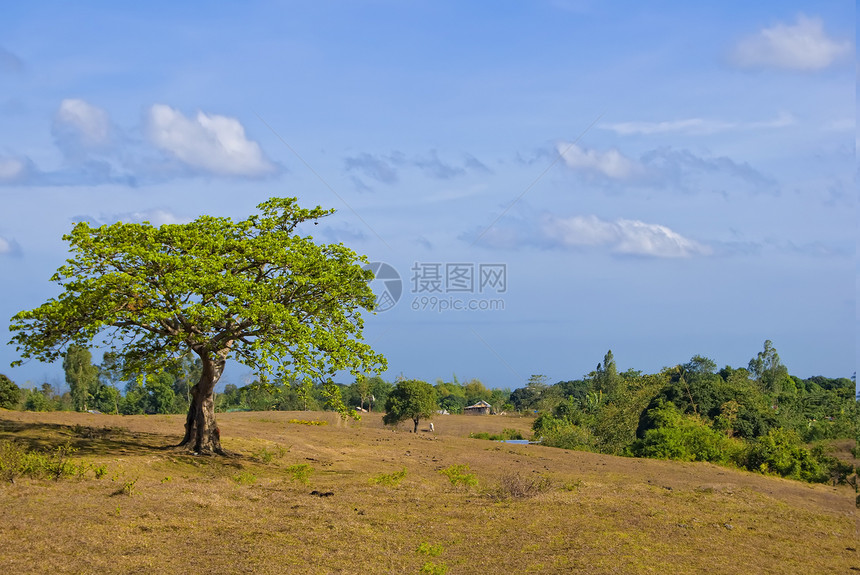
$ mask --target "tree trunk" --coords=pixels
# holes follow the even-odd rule
[[[179,446],[192,446],[194,453],[205,454],[225,454],[220,443],[220,431],[215,421],[214,398],[214,388],[224,370],[226,354],[215,354],[214,359],[209,353],[201,353],[203,368],[199,382],[191,388],[191,400],[185,426],[185,435]]]

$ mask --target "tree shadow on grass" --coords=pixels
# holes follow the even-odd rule
[[[82,456],[95,455],[142,455],[168,451],[176,449],[175,443],[170,443],[170,438],[159,434],[132,432],[122,427],[70,425],[13,421],[0,419],[0,440],[14,440],[33,450],[47,451],[68,443]]]
[[[88,426],[76,424],[71,425],[40,422],[26,422],[7,420],[0,417],[0,441],[10,440],[19,442],[29,450],[50,451],[67,444],[74,448],[78,456],[97,456],[108,457],[163,454],[172,460],[184,460],[188,463],[209,459],[220,462],[230,467],[241,466],[244,461],[253,461],[247,456],[227,451],[224,456],[198,456],[185,447],[178,446],[179,437],[130,430],[120,426]]]

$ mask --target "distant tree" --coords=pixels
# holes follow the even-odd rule
[[[49,399],[39,390],[34,388],[28,391],[24,401],[24,410],[29,411],[34,411],[38,412],[51,411],[51,404]]]
[[[119,414],[119,404],[121,397],[119,390],[115,387],[111,385],[99,383],[95,392],[92,398],[92,407],[97,410],[103,413],[108,413]]]
[[[174,404],[175,394],[173,388],[174,378],[169,372],[162,372],[146,376],[145,380],[144,388],[146,392],[146,405],[145,409],[146,413],[157,414],[164,414],[171,413]]]
[[[782,364],[779,356],[771,340],[765,340],[762,352],[758,353],[756,357],[750,360],[749,365],[749,370],[764,391],[768,393],[778,394],[782,392],[788,376],[787,368]]]
[[[608,350],[604,358],[602,365],[598,364],[593,376],[593,386],[596,391],[602,391],[605,395],[610,397],[619,391],[622,381],[618,373],[617,368],[612,351]]]
[[[487,389],[481,381],[477,379],[473,379],[463,385],[463,388],[467,404],[471,405],[476,403],[481,400],[489,402],[491,398],[491,391]]]
[[[417,380],[402,380],[397,383],[394,389],[388,396],[385,406],[386,411],[383,420],[386,425],[395,425],[407,419],[411,419],[414,424],[413,432],[417,433],[420,419],[425,418],[431,418],[438,409],[436,390],[428,383]]]
[[[386,381],[379,376],[371,378],[372,384],[372,406],[382,406],[384,409],[389,393],[395,388],[393,383]]]
[[[510,400],[516,409],[520,411],[535,409],[544,394],[548,388],[547,381],[547,377],[544,375],[533,374],[528,381],[526,387],[515,389],[510,396]]]
[[[11,319],[12,340],[23,357],[53,362],[70,345],[84,345],[105,330],[113,350],[122,355],[124,374],[155,373],[186,353],[193,352],[201,362],[200,378],[192,388],[182,444],[199,453],[223,453],[214,413],[214,389],[230,357],[250,367],[262,377],[279,372],[307,375],[323,381],[328,402],[345,413],[333,375],[339,371],[372,372],[385,368],[385,360],[363,341],[362,309],[372,310],[376,299],[368,283],[373,274],[363,269],[364,259],[342,244],[317,244],[298,233],[299,225],[330,215],[332,210],[299,208],[295,198],[273,198],[257,206],[261,212],[237,223],[229,218],[202,216],[190,223],[161,225],[121,223],[94,228],[82,221],[64,239],[70,243],[71,256],[52,278],[64,288],[63,294],[34,310],[20,312]]]
[[[14,382],[4,374],[0,374],[0,408],[7,409],[14,409],[18,406],[20,399],[20,390]]]
[[[98,380],[98,368],[92,364],[92,356],[89,349],[81,345],[71,344],[66,351],[63,363],[66,381],[70,388],[74,402],[75,410],[80,411],[87,411],[90,399],[97,386]]]
[[[371,407],[370,399],[372,396],[372,383],[371,378],[364,374],[356,377],[356,381],[351,386],[354,392],[358,397],[360,402],[359,404],[361,409],[365,409],[365,403],[367,403],[369,408]]]

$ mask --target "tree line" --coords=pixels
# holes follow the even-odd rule
[[[717,367],[715,361],[697,354],[688,361],[649,375],[632,369],[619,373],[611,349],[593,371],[579,379],[548,383],[546,376],[534,375],[518,390],[490,389],[477,379],[462,382],[437,380],[435,385],[401,377],[392,383],[376,375],[361,375],[350,384],[336,384],[339,402],[355,410],[385,412],[385,423],[394,424],[411,419],[417,431],[419,421],[445,413],[462,413],[465,407],[483,400],[490,404],[494,413],[517,412],[534,416],[534,439],[545,445],[619,455],[720,463],[810,481],[822,481],[851,473],[826,452],[825,441],[847,439],[860,443],[860,417],[853,378],[799,377],[790,375],[770,340],[745,368]],[[119,355],[107,352],[100,366],[93,364],[90,349],[72,344],[64,356],[63,366],[69,391],[60,395],[51,385],[22,390],[0,373],[0,407],[35,411],[70,410],[125,414],[185,413],[189,408],[191,389],[200,376],[201,362],[188,354],[161,371],[129,377]],[[332,404],[327,387],[308,378],[257,381],[241,387],[229,383],[215,399],[216,411],[323,410]]]

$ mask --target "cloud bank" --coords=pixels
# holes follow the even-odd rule
[[[599,125],[602,129],[609,130],[621,135],[653,135],[671,133],[696,134],[701,135],[732,131],[760,129],[772,129],[790,126],[796,122],[791,114],[780,114],[777,118],[768,121],[746,122],[725,121],[701,118],[691,118],[676,120],[653,122],[634,121]]]
[[[721,192],[726,189],[739,190],[741,185],[755,193],[777,193],[777,183],[771,178],[761,173],[747,163],[739,163],[727,157],[701,157],[687,150],[663,147],[645,152],[638,158],[632,158],[613,148],[603,151],[584,148],[576,144],[560,142],[555,146],[566,167],[587,178],[609,184],[632,186],[673,186],[684,191],[715,191],[711,186],[718,185]],[[704,174],[711,176],[707,183],[700,181]]]
[[[618,219],[614,221],[603,220],[594,215],[586,216],[559,217],[545,214],[540,224],[541,233],[553,246],[563,248],[600,247],[607,248],[614,254],[645,256],[660,258],[685,258],[697,255],[707,255],[712,252],[708,247],[685,237],[663,225],[643,222],[638,220]]]
[[[488,247],[507,250],[525,247],[532,247],[543,250],[596,251],[618,256],[633,256],[666,259],[688,258],[713,254],[712,247],[686,237],[664,225],[623,218],[612,220],[605,220],[595,215],[559,216],[555,214],[546,213],[522,218],[509,219],[504,223],[483,231],[479,241]],[[460,237],[465,241],[474,241],[474,237],[464,235]]]

